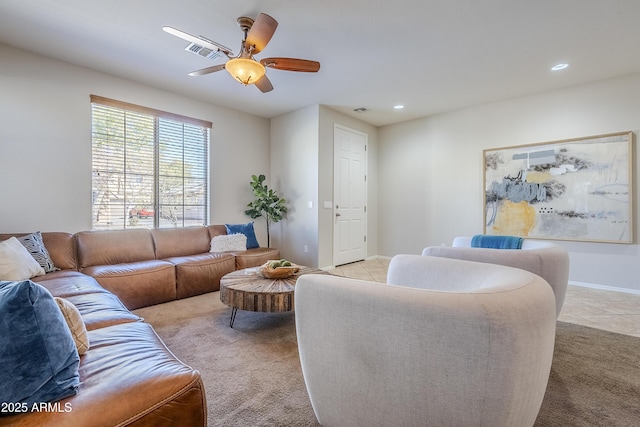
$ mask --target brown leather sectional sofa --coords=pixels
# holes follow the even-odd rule
[[[47,288],[53,295],[67,299],[78,308],[88,331],[90,348],[80,361],[80,387],[77,395],[63,400],[44,411],[0,417],[1,426],[207,426],[206,399],[200,373],[176,359],[150,326],[129,310],[218,290],[221,276],[234,270],[259,265],[270,259],[280,259],[278,249],[257,248],[239,252],[209,253],[209,245],[213,236],[227,233],[224,225],[207,226],[175,229],[104,231],[90,231],[73,234],[58,232],[42,232],[44,243],[54,263],[61,270],[31,279]],[[0,234],[1,241],[22,234]]]

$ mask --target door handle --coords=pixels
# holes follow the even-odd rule
[[[342,215],[340,213],[336,213],[335,216],[338,217]]]

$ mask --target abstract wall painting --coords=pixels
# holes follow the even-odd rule
[[[632,205],[632,154],[633,132],[618,133],[527,145],[483,150],[484,159],[485,221],[485,234],[518,236],[530,238],[618,243],[633,243]]]

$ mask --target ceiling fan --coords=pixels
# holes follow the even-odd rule
[[[245,17],[238,18],[237,22],[244,34],[239,54],[235,55],[229,48],[201,36],[197,37],[168,26],[163,27],[164,31],[187,41],[225,55],[229,59],[223,63],[188,73],[192,76],[201,76],[225,69],[235,79],[244,85],[255,84],[261,92],[270,92],[274,88],[266,75],[266,67],[275,69],[299,72],[317,72],[320,67],[320,62],[295,58],[274,57],[257,60],[253,57],[264,49],[272,37],[278,25],[277,20],[262,12],[256,19]]]

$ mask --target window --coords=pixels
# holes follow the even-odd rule
[[[92,115],[92,201],[93,229],[153,228],[178,227],[207,224],[209,211],[209,143],[211,123],[92,95],[91,99]]]

